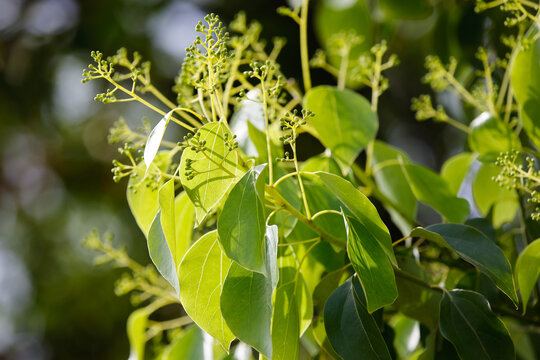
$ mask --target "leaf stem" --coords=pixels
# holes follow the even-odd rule
[[[302,3],[301,13],[300,20],[300,42],[301,60],[304,88],[305,92],[309,91],[312,87],[311,83],[309,63],[307,31],[308,15],[309,0],[303,0]]]

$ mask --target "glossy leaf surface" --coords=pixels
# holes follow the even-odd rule
[[[516,304],[518,303],[513,279],[511,267],[502,250],[481,232],[471,226],[458,224],[438,224],[430,226],[425,229],[418,228],[412,231],[411,235],[425,238],[434,241],[440,245],[453,249],[462,258],[473,265],[480,271],[489,277],[496,285],[503,292]]]
[[[361,354],[363,359],[391,359],[390,354],[373,316],[369,314],[366,308],[365,299],[360,284],[355,278],[351,278],[333,292],[327,301],[324,310],[324,319],[326,331],[329,339],[336,352],[345,360],[354,359],[358,359],[358,355]]]
[[[161,275],[172,285],[178,295],[179,291],[178,278],[175,264],[172,253],[163,230],[161,218],[161,211],[158,212],[149,230],[147,243],[150,257]]]
[[[515,358],[514,347],[507,329],[491,310],[489,303],[481,294],[472,291],[460,290],[453,290],[444,293],[440,308],[440,328],[442,335],[454,345],[461,359],[466,360],[491,359],[509,360]]]

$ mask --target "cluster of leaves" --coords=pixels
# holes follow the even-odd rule
[[[258,351],[261,358],[294,359],[302,355],[323,359],[398,358],[433,359],[449,348],[463,358],[514,359],[516,349],[506,324],[512,316],[519,326],[537,322],[537,312],[525,312],[540,272],[539,240],[534,241],[523,222],[528,216],[522,202],[524,190],[535,200],[538,174],[531,159],[525,169],[517,161],[516,150],[537,154],[523,144],[519,136],[521,128],[535,146],[539,146],[539,88],[538,66],[540,46],[536,30],[522,31],[514,41],[517,45],[504,60],[493,60],[488,51],[480,48],[478,81],[470,90],[456,79],[457,61],[445,65],[436,57],[428,57],[426,81],[438,92],[453,91],[479,115],[468,125],[452,119],[441,105],[436,108],[427,94],[412,102],[419,121],[430,118],[453,125],[467,133],[470,150],[448,159],[440,174],[410,160],[404,152],[376,139],[378,98],[389,85],[382,72],[399,63],[383,42],[352,58],[351,53],[362,40],[352,32],[338,32],[328,44],[329,63],[322,49],[310,63],[337,76],[337,86],[311,86],[306,37],[308,0],[300,8],[279,10],[299,24],[304,90],[282,73],[277,58],[284,42],[276,38],[270,52],[260,38],[260,24],[248,23],[241,13],[230,26],[231,36],[214,14],[196,26],[199,33],[175,83],[176,104],[167,99],[150,84],[149,68],[136,53],[130,62],[124,49],[105,61],[100,53],[92,53],[95,62],[84,74],[84,81],[103,78],[115,87],[95,98],[104,102],[138,101],[164,116],[155,127],[133,132],[122,119],[111,131],[111,140],[125,144],[120,150],[130,163],[114,162],[115,181],[129,175],[127,200],[139,227],[147,238],[149,254],[160,275],[132,262],[125,253],[93,234],[87,239],[88,246],[105,254],[100,259],[113,261],[133,271],[120,282],[123,293],[133,289],[144,306],[129,316],[128,329],[133,358],[144,359],[145,342],[165,333],[169,336],[158,341],[156,355],[164,359],[225,358],[230,350],[237,354],[248,346]],[[301,162],[298,157],[297,138],[304,132],[318,139],[328,151]],[[148,319],[155,310],[172,303],[180,303],[186,315],[163,323]],[[417,211],[421,203],[436,211],[444,221],[439,224],[420,224]],[[162,140],[171,120],[187,131],[178,144]],[[386,211],[404,236],[394,240],[378,212]],[[347,88],[362,85],[371,87],[371,100]],[[357,160],[364,151],[366,161],[361,167]],[[212,339],[216,341],[209,356],[207,343]],[[127,98],[115,98],[119,89]],[[369,196],[382,206],[376,209]],[[498,72],[504,72],[499,86]]]

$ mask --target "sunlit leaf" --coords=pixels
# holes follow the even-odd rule
[[[352,164],[361,151],[376,135],[378,127],[378,117],[371,109],[371,105],[363,96],[348,90],[342,90],[328,86],[318,86],[310,90],[306,95],[306,108],[312,111],[315,115],[308,120],[315,130],[321,143],[331,150],[334,157],[348,167]]]
[[[540,45],[540,37],[538,37],[539,29],[538,24],[533,24],[525,39],[532,39],[537,38],[525,49],[521,49],[518,53],[513,63],[511,75],[511,82],[513,91],[521,110],[520,115],[523,127],[528,135],[538,148],[540,145]]]
[[[520,254],[516,263],[515,272],[515,276],[521,295],[523,306],[523,312],[526,312],[527,303],[540,275],[540,239],[538,239],[528,245],[521,254]]]
[[[371,313],[380,308],[393,303],[398,296],[394,274],[391,263],[378,242],[365,226],[354,218],[344,217],[348,237],[347,246],[347,250],[349,258],[361,284],[366,298],[367,310]]]
[[[149,135],[146,143],[143,156],[147,171],[152,163],[154,159],[157,154],[167,126],[173,111],[172,110],[164,116],[152,130]]]
[[[173,340],[171,344],[167,346],[162,355],[161,360],[182,360],[205,359],[204,354],[204,335],[200,328],[196,326],[192,326],[185,331],[177,338]]]
[[[205,150],[198,151],[188,147],[183,152],[180,165],[181,184],[195,206],[197,223],[199,225],[221,200],[228,190],[240,177],[242,173],[238,166],[239,159],[236,148],[230,151],[225,138],[231,139],[232,135],[225,125],[220,122],[213,122],[200,127],[197,133],[199,143],[205,141]],[[186,175],[186,171],[192,171],[192,177]],[[186,167],[190,161],[191,165]]]
[[[146,308],[142,308],[134,311],[129,315],[127,323],[127,333],[130,345],[130,353],[129,360],[144,360],[145,346],[146,341],[145,336],[146,329],[149,313]]]
[[[204,235],[188,250],[181,263],[179,269],[180,299],[187,314],[193,319],[195,323],[218,341],[227,351],[234,337],[224,320],[220,304],[220,297],[227,272],[230,266],[231,262],[222,251],[219,245],[217,231],[213,231]]]
[[[501,152],[507,152],[513,150],[518,150],[522,147],[519,138],[509,126],[500,119],[491,115],[486,111],[472,121],[470,125],[470,131],[468,139],[472,150],[480,154],[482,159],[494,162]]]
[[[237,338],[256,349],[268,358],[272,357],[271,323],[272,317],[272,286],[269,280],[263,275],[259,273],[250,271],[233,262],[226,277],[221,295],[221,308],[223,316],[228,326]]]

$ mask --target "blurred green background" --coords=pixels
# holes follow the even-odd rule
[[[111,161],[117,155],[116,148],[107,144],[108,127],[121,115],[135,127],[145,115],[154,125],[160,117],[137,105],[114,104],[106,106],[91,100],[106,84],[95,82],[80,84],[82,69],[90,62],[89,51],[98,49],[110,56],[120,47],[140,51],[145,59],[152,60],[153,83],[173,100],[172,86],[188,45],[193,41],[195,24],[210,12],[216,12],[227,24],[240,9],[263,24],[263,38],[286,37],[287,44],[280,58],[283,70],[288,76],[300,78],[300,65],[296,24],[276,14],[277,6],[294,5],[295,1],[239,0],[162,1],[158,0],[44,0],[38,1],[0,0],[0,359],[120,359],[128,357],[129,349],[125,332],[125,320],[133,309],[127,296],[115,297],[112,286],[122,271],[108,266],[93,266],[93,254],[81,247],[84,235],[93,228],[115,233],[117,243],[127,246],[129,254],[142,263],[149,263],[145,242],[129,212],[125,196],[125,182],[114,184],[110,173]],[[405,150],[414,160],[437,170],[445,159],[464,148],[465,136],[443,124],[416,122],[410,108],[410,99],[430,90],[421,83],[425,55],[439,54],[445,62],[450,53],[460,60],[459,76],[466,81],[471,76],[475,50],[480,44],[500,52],[499,37],[503,19],[497,10],[476,15],[473,1],[385,0],[312,0],[311,13],[319,28],[311,27],[310,54],[321,46],[321,35],[335,23],[334,13],[348,13],[354,27],[365,28],[366,45],[386,38],[391,52],[398,54],[402,64],[388,72],[391,88],[381,97],[379,137]],[[436,99],[446,106],[453,117],[468,123],[470,115],[453,95],[444,93]],[[321,145],[303,137],[303,150],[309,155],[322,151]],[[312,70],[314,84],[333,83],[333,79],[321,70]],[[356,16],[365,3],[368,7],[367,17]]]

